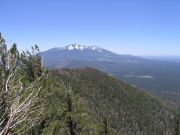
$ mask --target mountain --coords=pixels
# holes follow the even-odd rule
[[[84,103],[84,106],[86,106],[86,111],[91,118],[95,123],[100,123],[106,120],[107,122],[107,127],[111,129],[115,134],[120,135],[163,135],[173,135],[174,133],[175,111],[167,105],[157,98],[125,83],[107,74],[91,68],[81,68],[79,69],[66,69],[54,70],[50,71],[50,76],[57,79],[52,82],[56,85],[53,89],[54,92],[57,88],[58,90],[57,85],[63,83],[67,88],[71,88],[73,93],[81,99],[81,103]],[[57,99],[62,100],[63,96],[57,97],[58,93],[49,100],[53,100]],[[80,112],[77,109],[76,112]],[[58,127],[54,129],[59,129]]]
[[[46,51],[42,53],[45,65],[50,68],[59,68],[66,67],[70,68],[83,67],[89,67],[96,68],[113,76],[117,78],[121,79],[130,84],[137,87],[154,94],[160,97],[174,105],[180,106],[180,84],[179,86],[180,78],[180,63],[176,62],[155,60],[151,60],[133,56],[129,55],[122,55],[114,53],[102,48],[95,46],[85,46],[76,44],[72,44],[64,47],[58,48],[54,48]]]
[[[135,58],[131,56],[119,55],[111,52],[102,48],[95,46],[85,46],[77,44],[74,44],[59,48],[54,48],[47,51],[43,52],[44,62],[48,67],[52,67],[52,68],[56,67],[60,67],[69,66],[74,62],[79,62],[83,64],[85,62],[92,62],[96,61],[101,62],[114,62],[121,61],[132,62],[136,62],[136,60]],[[77,65],[78,67],[78,64]]]

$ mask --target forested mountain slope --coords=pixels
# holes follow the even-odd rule
[[[123,55],[117,54],[96,46],[86,46],[75,44],[67,46],[60,48],[54,48],[46,51],[42,53],[43,57],[44,63],[48,68],[74,68],[91,67],[110,74],[119,79],[121,79],[132,85],[136,85],[138,88],[142,88],[144,90],[152,93],[157,96],[161,97],[161,98],[169,101],[174,104],[174,103],[178,106],[180,106],[180,84],[179,86],[180,79],[179,74],[180,76],[180,63],[178,62],[170,61],[150,60],[137,57],[129,55]]]
[[[152,96],[137,89],[126,84],[125,83],[97,70],[89,68],[83,68],[79,69],[69,69],[53,70],[50,72],[50,76],[59,78],[67,87],[71,87],[74,94],[79,96],[88,109],[86,110],[91,117],[98,122],[106,121],[111,129],[117,134],[130,135],[134,134],[135,135],[152,135],[150,134],[159,135],[173,135],[175,128],[175,112],[170,108],[158,99]]]

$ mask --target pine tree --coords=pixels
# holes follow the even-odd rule
[[[99,135],[108,135],[109,133],[108,126],[107,119],[104,119],[102,122],[101,127],[99,133]]]
[[[69,129],[70,135],[76,135],[77,133],[77,129],[78,131],[77,127],[77,123],[74,121],[73,120],[71,115],[72,112],[73,114],[74,109],[72,104],[72,100],[70,94],[68,94],[67,97],[67,102],[66,100],[67,104],[67,113],[71,114],[69,116],[67,116],[67,125]]]
[[[64,135],[95,135],[97,131],[96,130],[96,122],[92,120],[92,119],[86,111],[83,101],[79,96],[74,94],[71,89],[73,88],[66,87],[61,80],[53,75],[53,74],[57,74],[58,70],[54,70],[53,72],[50,72],[49,79],[49,83],[47,87],[46,105],[44,121],[45,128],[41,129],[43,135],[48,135],[50,134],[55,135],[59,134]]]
[[[44,77],[44,72],[40,63],[38,63],[41,68],[42,74],[33,78],[31,81],[27,75],[28,70],[29,72],[28,65],[29,63],[38,59],[39,61],[39,56],[34,53],[35,54],[25,53],[23,55],[18,52],[16,44],[13,44],[11,48],[8,51],[6,43],[4,39],[0,33],[0,90],[1,88],[0,94],[1,98],[0,99],[0,135],[7,135],[11,133],[16,134],[24,133],[25,132],[30,128],[36,125],[39,121],[42,108],[38,103],[40,99],[39,99],[38,95],[42,87],[42,81]],[[32,73],[36,74],[37,70],[38,69],[34,69]],[[37,50],[37,46],[33,47]],[[32,57],[31,59],[30,54]]]
[[[180,123],[178,118],[176,121],[175,131],[175,135],[179,135],[180,133],[179,129],[180,127]]]

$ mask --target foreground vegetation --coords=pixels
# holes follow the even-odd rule
[[[176,111],[168,106],[158,99],[126,84],[125,83],[97,70],[89,68],[75,69],[58,69],[47,72],[42,63],[41,55],[37,46],[32,47],[32,51],[30,53],[29,51],[20,53],[15,44],[9,49],[8,49],[5,41],[0,33],[0,96],[0,135],[19,135],[23,134],[30,135],[133,135],[163,135],[179,135],[179,119]]]
[[[0,91],[0,135],[19,134],[23,134],[29,129],[37,125],[42,117],[43,112],[43,108],[41,102],[42,99],[39,94],[43,87],[43,82],[46,77],[43,67],[41,63],[41,57],[39,51],[38,46],[32,47],[32,52],[27,51],[27,52],[20,53],[17,49],[16,44],[13,44],[11,48],[8,51],[6,43],[0,33]]]

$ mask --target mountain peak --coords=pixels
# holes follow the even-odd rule
[[[70,44],[72,45],[65,46],[64,49],[71,50],[82,50],[80,51],[87,49],[89,50],[100,51],[98,52],[102,51],[102,48],[101,48],[97,46],[87,46],[79,44]]]

